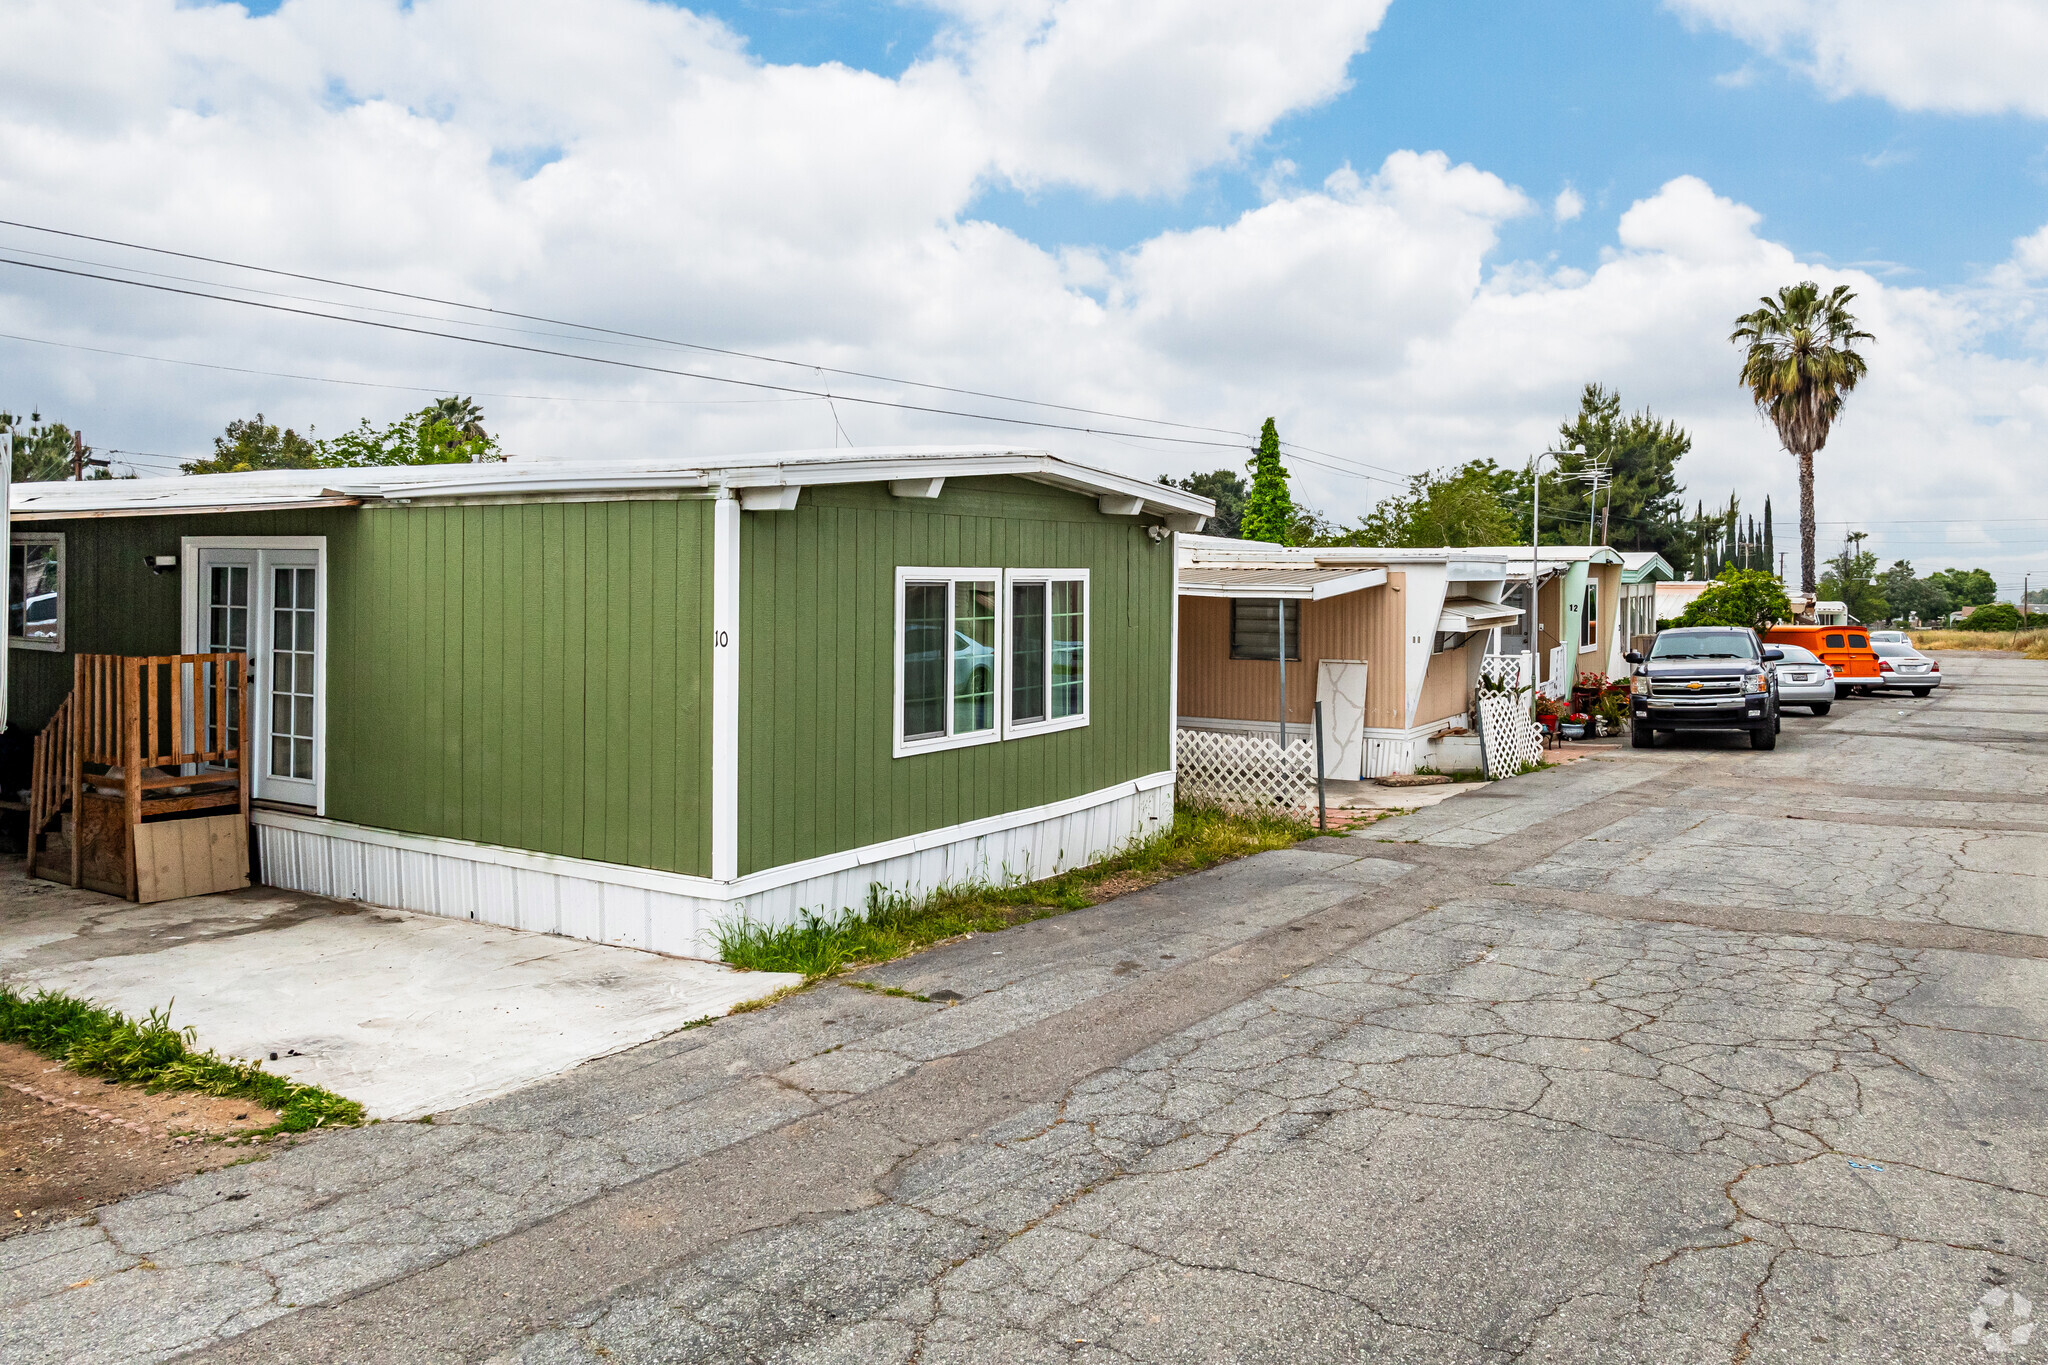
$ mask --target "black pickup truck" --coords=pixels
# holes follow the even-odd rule
[[[1752,749],[1773,750],[1780,722],[1777,686],[1770,664],[1784,657],[1781,650],[1763,647],[1754,632],[1745,628],[1707,627],[1671,629],[1658,633],[1647,657],[1633,651],[1623,656],[1631,666],[1632,747],[1652,748],[1657,733],[1682,730],[1748,730]]]

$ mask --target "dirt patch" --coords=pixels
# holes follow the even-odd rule
[[[269,1143],[237,1135],[274,1125],[278,1115],[252,1102],[178,1091],[152,1095],[136,1087],[84,1077],[23,1048],[0,1043],[0,1237],[56,1222],[107,1202],[194,1174],[258,1157]]]

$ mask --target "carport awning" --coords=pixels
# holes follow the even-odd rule
[[[1388,574],[1384,568],[1323,567],[1233,567],[1187,566],[1179,571],[1179,593],[1195,597],[1321,600],[1385,584]]]
[[[1467,632],[1490,629],[1517,622],[1523,614],[1520,609],[1497,603],[1468,598],[1454,598],[1446,600],[1436,627],[1439,632]]]

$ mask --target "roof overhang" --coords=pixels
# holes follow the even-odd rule
[[[1317,567],[1283,568],[1202,566],[1182,568],[1179,575],[1179,592],[1181,596],[1219,598],[1325,600],[1385,584],[1388,572],[1381,568],[1329,568]]]
[[[273,471],[126,480],[24,484],[13,487],[12,519],[30,521],[87,516],[135,516],[349,505],[374,501],[414,502],[659,496],[733,496],[749,511],[788,511],[801,487],[885,482],[897,497],[936,498],[949,478],[1010,476],[1096,497],[1104,515],[1153,516],[1173,531],[1194,532],[1214,513],[1213,501],[1181,489],[1069,461],[1045,451],[994,446],[876,448],[831,452],[790,452],[696,461],[669,458],[585,460],[513,459],[502,463]]]
[[[1519,621],[1524,614],[1520,609],[1497,603],[1468,598],[1452,598],[1445,601],[1436,626],[1437,630],[1443,632],[1467,632],[1490,629]]]

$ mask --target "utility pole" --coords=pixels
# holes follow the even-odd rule
[[[85,469],[89,467],[107,467],[109,460],[89,458],[91,448],[84,444],[81,431],[73,431],[72,480],[77,481],[83,480]]]

